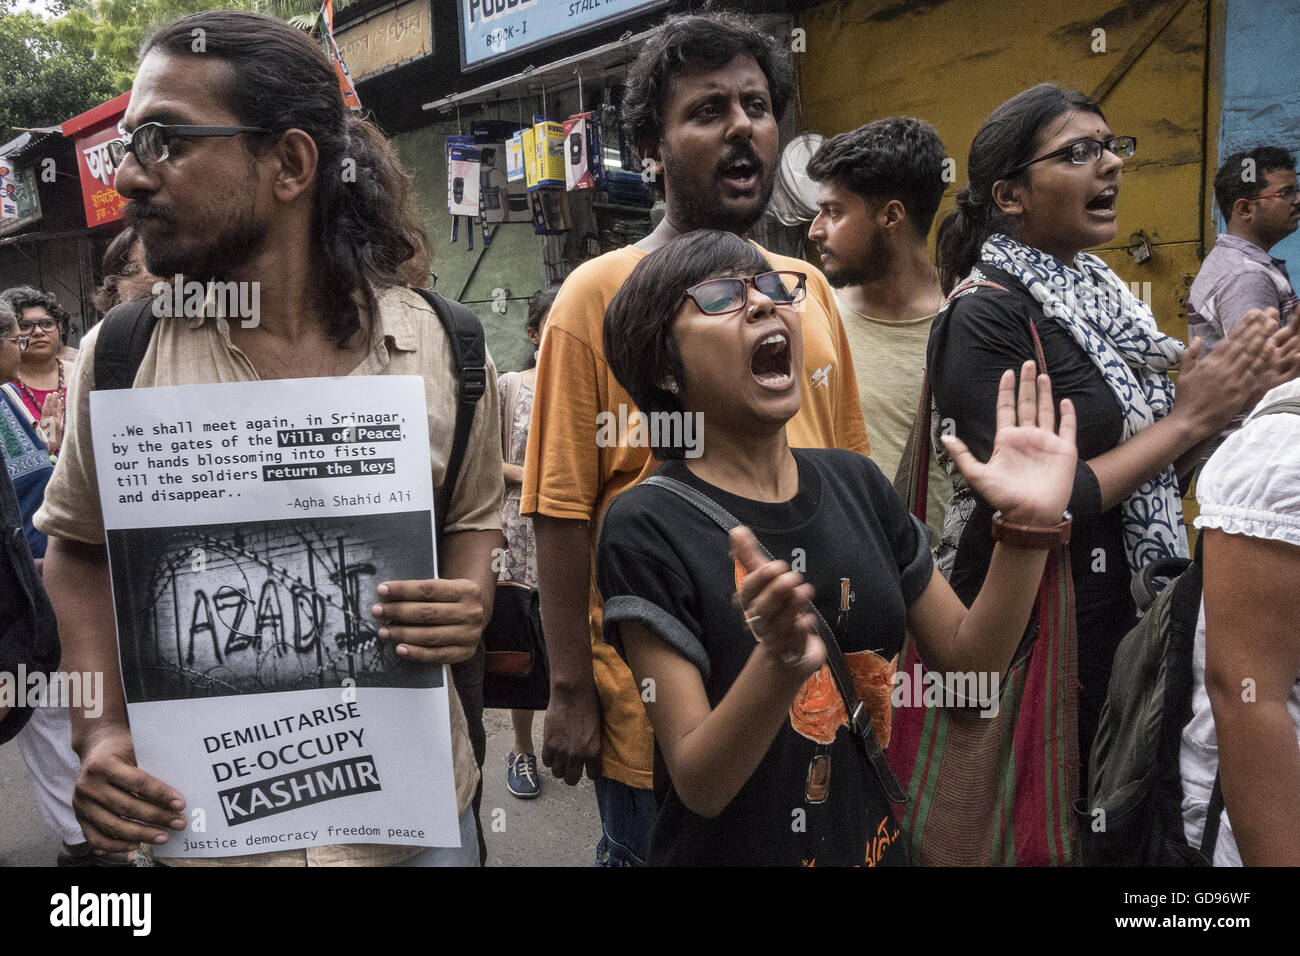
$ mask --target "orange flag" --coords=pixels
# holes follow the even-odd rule
[[[349,108],[357,110],[361,109],[360,101],[343,58],[333,35],[333,0],[324,0],[321,10],[321,16],[323,20],[329,49],[329,54],[335,68],[345,105]]]

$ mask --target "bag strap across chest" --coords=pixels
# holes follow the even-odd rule
[[[827,661],[831,674],[845,706],[850,732],[862,747],[869,764],[890,800],[896,803],[906,803],[907,796],[892,771],[874,730],[867,708],[857,696],[850,669],[833,631],[815,605],[809,603],[808,608],[815,615],[818,633],[827,649]],[[702,512],[727,533],[741,523],[713,499],[685,483],[659,475],[652,475],[641,483],[660,487],[676,495]],[[767,561],[776,560],[760,540],[757,547]]]

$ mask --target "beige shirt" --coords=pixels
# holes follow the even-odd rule
[[[837,293],[835,297],[850,345],[864,420],[871,438],[871,458],[891,482],[895,478],[919,404],[929,335],[935,314],[909,321],[881,321],[850,308]],[[951,495],[951,484],[932,454],[929,471],[927,502],[927,524],[931,532],[933,546],[940,539],[945,509]]]
[[[372,349],[351,375],[422,375],[425,381],[431,471],[435,489],[442,483],[452,442],[457,399],[457,378],[443,327],[429,305],[414,292],[396,287],[379,295],[374,313],[363,303],[359,316],[371,329]],[[101,545],[105,540],[89,418],[89,396],[93,383],[93,357],[99,326],[90,331],[80,346],[88,360],[77,363],[69,382],[65,439],[57,465],[33,523],[48,535]],[[245,355],[231,343],[226,319],[160,319],[134,381],[134,387],[253,381],[260,377]],[[469,440],[444,532],[499,530],[503,490],[499,428],[499,404],[495,367],[488,355],[486,389],[477,406]],[[342,865],[392,865],[423,851],[422,847],[353,844],[208,859],[168,859],[174,865],[315,866]],[[480,775],[469,740],[466,719],[454,686],[448,681],[453,759],[458,811],[462,816],[470,805]]]

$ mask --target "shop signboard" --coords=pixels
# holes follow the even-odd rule
[[[536,46],[596,28],[667,4],[667,0],[460,0],[461,67],[467,70],[481,67],[491,62]]]
[[[130,95],[129,91],[63,123],[61,128],[64,135],[73,137],[87,225],[93,227],[120,220],[126,200],[114,188],[116,170],[107,144],[120,136],[116,128],[128,107]]]
[[[430,55],[433,49],[430,0],[409,0],[364,19],[337,27],[335,33],[336,41],[354,82],[386,72],[399,66]]]

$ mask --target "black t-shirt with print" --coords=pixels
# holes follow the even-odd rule
[[[657,744],[654,774],[658,813],[649,856],[652,865],[900,865],[907,859],[886,795],[848,730],[842,702],[826,667],[804,683],[781,730],[751,778],[718,817],[709,820],[690,811],[676,795]],[[933,568],[925,527],[909,515],[876,465],[860,455],[842,450],[797,450],[799,492],[786,503],[763,503],[737,497],[696,478],[681,461],[667,461],[655,472],[698,488],[751,528],[774,556],[793,564],[815,588],[818,609],[836,630],[863,700],[876,702],[872,712],[877,728],[888,711],[890,684],[886,667],[901,647],[906,609],[928,585]],[[605,516],[598,547],[597,580],[604,598],[604,638],[622,653],[618,622],[633,619],[669,644],[699,668],[711,707],[716,707],[733,684],[756,644],[734,602],[736,572],[726,533],[701,512],[665,489],[640,484],[618,497]],[[843,580],[848,580],[849,611],[840,613]],[[817,785],[829,759],[829,788],[823,793]]]

